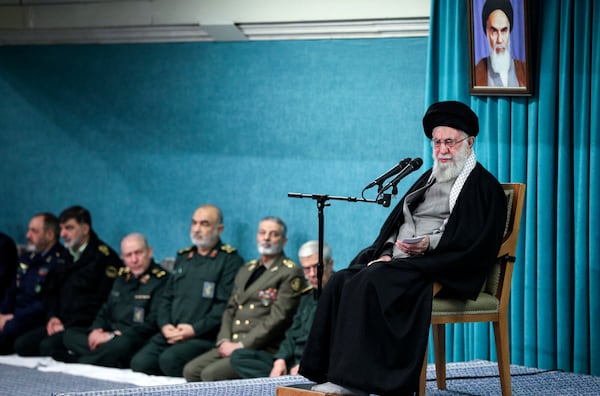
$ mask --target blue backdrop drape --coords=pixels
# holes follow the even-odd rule
[[[533,95],[528,97],[506,96],[469,96],[468,0],[453,1],[433,0],[431,10],[431,23],[427,68],[426,105],[439,100],[459,100],[469,104],[479,116],[481,131],[475,146],[478,159],[503,182],[522,182],[528,184],[516,265],[512,285],[510,325],[511,339],[511,363],[600,375],[600,288],[599,209],[600,191],[598,139],[600,104],[600,34],[597,22],[600,18],[600,4],[594,0],[529,0],[528,5]],[[496,359],[491,327],[485,324],[453,325],[448,328],[447,355],[448,360]],[[429,151],[426,147],[426,157],[431,162]]]

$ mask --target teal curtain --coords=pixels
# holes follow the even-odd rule
[[[529,27],[533,94],[527,97],[509,96],[471,96],[469,92],[468,1],[432,0],[425,107],[439,100],[459,100],[469,104],[479,116],[481,133],[476,140],[475,148],[478,160],[503,182],[521,182],[528,185],[512,288],[510,322],[511,362],[516,364],[600,375],[600,171],[599,141],[600,85],[600,2],[592,0],[529,0],[527,4]],[[447,329],[447,357],[449,361],[480,359],[496,360],[492,329],[488,324],[451,325]],[[431,165],[431,151],[426,146],[424,154]]]

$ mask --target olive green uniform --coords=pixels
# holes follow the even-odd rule
[[[78,327],[66,329],[63,340],[67,348],[78,357],[79,363],[84,363],[110,367],[129,367],[129,362],[134,353],[141,348],[147,339],[158,331],[156,321],[158,301],[166,283],[168,273],[153,261],[145,272],[137,278],[133,276],[128,268],[122,267],[119,272],[119,276],[115,281],[107,300],[102,306],[90,328],[82,328]],[[88,345],[88,333],[98,327],[108,332],[120,331],[121,335],[113,335],[112,339],[91,351]]]
[[[274,355],[266,351],[245,348],[239,349],[234,351],[231,357],[231,365],[234,371],[242,378],[249,378],[268,377],[273,367],[274,360],[279,359],[284,359],[288,370],[300,363],[305,344],[308,337],[313,320],[318,301],[314,292],[316,289],[309,285],[304,291],[300,301],[300,304],[294,317],[291,327],[285,332],[285,336],[279,347],[279,349]]]
[[[290,325],[298,305],[302,290],[305,286],[305,279],[301,268],[281,253],[272,263],[268,269],[246,288],[246,284],[251,275],[261,264],[259,260],[253,260],[240,269],[236,276],[234,290],[224,312],[220,330],[217,339],[219,343],[225,340],[242,343],[244,348],[263,350],[273,353],[277,350],[285,331]],[[228,358],[221,358],[216,347],[204,354],[189,362],[184,369],[184,377],[189,381],[209,381],[220,380],[238,377],[232,369]]]
[[[155,334],[149,341],[131,360],[131,366],[133,370],[155,375],[182,376],[183,366],[190,360],[214,346],[219,325],[233,287],[234,276],[243,264],[243,260],[234,248],[219,241],[207,256],[199,255],[195,246],[180,250],[176,258],[172,273],[168,280],[159,305],[157,322],[159,329],[166,325],[190,324],[194,329],[195,337],[172,345],[168,344],[162,332]]]

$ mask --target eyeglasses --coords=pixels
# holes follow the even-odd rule
[[[431,142],[431,146],[435,148],[440,148],[443,143],[447,148],[452,148],[457,144],[469,138],[470,137],[465,137],[465,138],[457,140],[457,139],[452,138],[442,139],[444,140],[438,139],[432,139]]]
[[[314,264],[312,265],[302,266],[302,270],[307,273],[313,271],[311,270],[315,270],[316,271],[318,267],[318,264]]]

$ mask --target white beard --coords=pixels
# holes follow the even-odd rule
[[[502,75],[506,75],[509,70],[511,61],[510,50],[510,46],[511,45],[507,44],[505,50],[498,54],[493,47],[490,47],[490,59],[491,67],[493,71]]]
[[[447,163],[442,163],[436,158],[434,153],[433,159],[434,163],[432,173],[437,182],[445,182],[456,178],[462,171],[468,158],[468,144],[462,144],[453,157],[451,162]]]
[[[283,248],[283,244],[280,243],[264,245],[258,242],[257,246],[258,252],[262,255],[266,255],[271,256],[276,255],[282,252]]]

